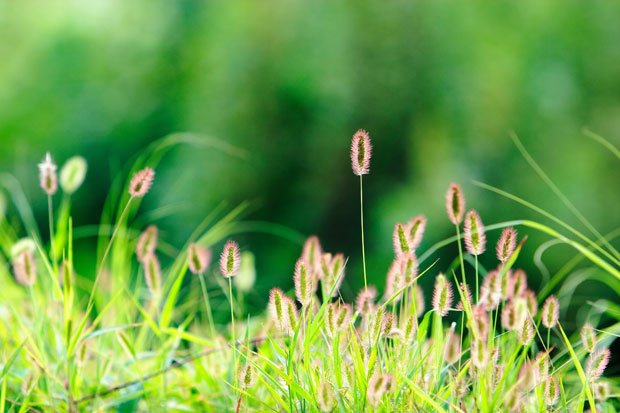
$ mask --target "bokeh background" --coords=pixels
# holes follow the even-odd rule
[[[156,219],[167,242],[180,246],[201,219],[224,200],[231,207],[247,199],[253,207],[246,220],[275,223],[290,229],[285,237],[255,232],[235,235],[245,249],[254,252],[258,278],[249,304],[261,309],[269,287],[291,288],[291,273],[304,236],[318,234],[326,250],[340,251],[350,258],[343,294],[351,299],[361,285],[358,179],[351,173],[348,150],[351,136],[359,127],[370,131],[375,148],[370,175],[365,178],[366,239],[370,280],[381,288],[392,256],[391,234],[394,223],[422,213],[430,219],[422,249],[453,234],[443,208],[444,193],[451,180],[461,183],[469,206],[478,209],[486,223],[538,216],[521,206],[472,185],[473,179],[486,182],[526,198],[587,232],[527,164],[508,136],[513,129],[545,171],[602,234],[620,226],[620,162],[608,151],[581,132],[586,126],[620,147],[620,3],[565,1],[476,2],[440,1],[247,1],[159,0],[0,1],[0,171],[16,174],[34,207],[42,229],[46,224],[46,200],[37,188],[37,164],[48,149],[60,163],[75,153],[87,158],[90,168],[85,186],[75,195],[75,225],[97,224],[112,178],[127,171],[134,156],[155,140],[177,131],[200,134],[241,149],[233,152],[210,148],[180,147],[168,155],[158,168],[157,184],[143,206],[144,211],[171,204],[176,214]],[[526,269],[534,286],[542,282],[541,272],[533,263],[534,252],[548,238],[523,230],[530,237],[518,265]],[[575,308],[592,297],[618,298],[601,284],[594,282],[581,285],[575,293]],[[568,248],[556,247],[543,256],[552,273],[575,254]],[[449,247],[440,252],[437,270],[445,269],[457,250]],[[487,254],[482,264],[495,265],[493,254]],[[432,277],[422,281],[429,295]],[[489,233],[491,246],[500,234]],[[77,260],[92,259],[85,251]]]

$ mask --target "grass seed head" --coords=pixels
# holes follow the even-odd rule
[[[351,158],[353,173],[359,176],[365,175],[369,173],[370,162],[372,150],[372,146],[369,134],[364,130],[360,129],[352,136],[351,151]]]
[[[558,321],[559,317],[559,303],[557,299],[554,295],[550,295],[546,300],[543,306],[541,315],[542,319],[542,324],[547,328],[551,328],[555,327]]]
[[[518,339],[521,345],[528,346],[532,342],[535,332],[532,323],[528,317],[523,322],[521,327],[518,332]]]
[[[455,183],[451,183],[446,194],[446,209],[448,216],[450,220],[454,225],[458,225],[462,222],[465,206],[465,202],[462,190],[460,186]]]
[[[224,277],[229,278],[234,276],[238,273],[240,266],[240,253],[238,244],[234,241],[230,240],[226,242],[226,243],[220,256],[220,272]]]
[[[610,397],[611,393],[611,388],[608,382],[604,381],[598,381],[591,384],[592,388],[593,394],[596,399],[600,401],[604,401]]]
[[[607,366],[609,362],[611,354],[609,349],[605,349],[600,351],[595,351],[589,355],[586,365],[586,376],[590,381],[594,381],[601,377]]]
[[[310,236],[305,242],[302,251],[302,258],[307,262],[313,272],[319,271],[320,267],[320,263],[323,252],[322,247],[319,240],[317,236]]]
[[[406,227],[406,226],[401,223],[397,223],[394,228],[393,233],[393,244],[395,255],[398,257],[409,254],[412,250],[411,245],[411,241],[409,238],[409,232]]]
[[[336,398],[331,384],[327,381],[323,381],[318,388],[317,399],[318,404],[321,411],[325,413],[329,413],[335,408],[336,404]]]
[[[597,340],[596,333],[593,327],[590,323],[585,323],[580,332],[581,341],[585,350],[589,353],[593,352],[596,346]]]
[[[464,228],[464,238],[466,249],[471,255],[477,256],[483,254],[486,248],[486,236],[483,224],[478,214],[475,210],[471,210],[465,215]]]
[[[545,402],[547,406],[552,406],[556,404],[559,400],[560,390],[558,381],[555,377],[551,376],[544,382],[544,396]]]
[[[411,298],[409,302],[415,304],[415,312],[417,317],[421,317],[425,311],[425,302],[424,293],[422,289],[418,284],[414,284],[414,287],[410,289]]]
[[[24,249],[21,253],[14,258],[12,263],[16,281],[23,286],[31,286],[35,284],[37,269],[33,253],[29,249]]]
[[[417,249],[421,243],[425,230],[427,222],[427,218],[422,215],[417,215],[408,222],[407,227],[410,242],[410,246],[412,250]]]
[[[535,317],[537,315],[538,311],[538,303],[535,292],[531,290],[527,289],[524,293],[523,296],[525,299],[527,304],[527,308],[528,312],[531,317]]]
[[[158,229],[155,225],[150,225],[142,232],[138,239],[136,246],[136,255],[139,261],[143,261],[149,255],[154,254],[157,246],[158,240]]]
[[[451,286],[449,282],[443,274],[439,274],[436,278],[433,295],[433,307],[436,312],[442,317],[446,316],[448,312],[452,305],[453,295]]]
[[[131,197],[138,198],[145,196],[149,191],[154,181],[155,173],[152,168],[147,167],[135,173],[132,178],[129,185],[129,193]]]
[[[391,384],[392,379],[389,375],[376,372],[370,379],[368,383],[367,397],[369,402],[373,407],[377,407],[385,393],[389,391]]]
[[[38,165],[39,171],[40,185],[43,191],[50,196],[54,195],[57,191],[58,187],[57,166],[54,162],[49,152],[47,152],[43,161]]]
[[[315,291],[315,280],[308,264],[302,257],[297,262],[295,266],[294,279],[295,294],[298,301],[304,306],[306,306],[310,304],[312,297]]]
[[[496,248],[496,252],[498,260],[503,263],[507,262],[514,252],[516,248],[517,234],[516,230],[512,227],[508,227],[503,230],[498,241]]]
[[[461,339],[459,335],[455,333],[455,323],[453,323],[447,334],[445,339],[444,358],[447,363],[452,364],[456,363],[460,359],[461,351]]]
[[[527,276],[525,272],[521,269],[517,269],[512,273],[510,285],[511,289],[510,293],[510,297],[517,297],[522,296],[525,292],[527,288]]]
[[[255,368],[250,363],[246,363],[239,368],[238,379],[239,377],[239,382],[242,388],[246,390],[252,388],[255,384],[257,380],[257,374]]]
[[[204,274],[207,270],[210,264],[211,260],[211,250],[207,248],[194,243],[191,243],[188,249],[188,267],[193,274]]]
[[[269,305],[268,305],[271,318],[275,325],[278,330],[282,332],[286,332],[290,327],[288,320],[287,308],[288,304],[284,292],[278,288],[274,288],[270,291],[269,300]]]
[[[63,191],[67,194],[73,194],[82,184],[85,178],[87,170],[87,162],[82,156],[74,156],[65,162],[60,172],[60,185]]]
[[[148,289],[153,295],[158,294],[161,290],[162,282],[162,278],[160,262],[155,254],[151,253],[146,256],[142,262],[144,271],[145,281]]]
[[[374,301],[377,295],[377,291],[375,287],[369,286],[360,291],[356,299],[356,303],[355,307],[357,312],[363,316],[367,316],[374,311],[375,306]]]

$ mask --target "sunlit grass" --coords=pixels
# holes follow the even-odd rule
[[[557,316],[559,304],[548,296],[554,292],[564,303],[563,285],[575,290],[584,279],[574,268],[583,261],[596,278],[618,292],[619,256],[612,239],[592,230],[593,239],[532,203],[487,184],[479,185],[548,217],[558,228],[523,218],[462,229],[466,194],[452,185],[446,207],[456,235],[418,251],[425,224],[421,216],[396,226],[393,242],[396,257],[387,277],[386,291],[379,293],[371,284],[361,291],[355,303],[345,303],[339,292],[344,278],[366,276],[347,272],[347,257],[322,250],[319,239],[310,237],[290,271],[295,273],[295,291],[272,290],[267,311],[261,314],[246,313],[244,296],[252,287],[254,278],[251,254],[234,252],[229,242],[222,253],[209,250],[240,231],[260,231],[295,238],[286,228],[259,222],[238,222],[248,207],[246,203],[228,210],[221,205],[205,217],[182,247],[171,246],[149,229],[133,227],[142,200],[128,179],[146,167],[155,168],[167,150],[179,144],[205,144],[193,135],[174,135],[155,144],[139,156],[129,172],[114,181],[99,228],[73,226],[69,184],[59,182],[65,193],[57,212],[50,201],[48,241],[44,242],[26,199],[15,179],[5,173],[0,180],[18,214],[19,222],[2,217],[0,228],[4,283],[0,311],[1,367],[0,406],[1,411],[324,411],[446,412],[549,411],[617,411],[618,379],[603,376],[606,351],[620,333],[620,306],[591,296],[593,345],[583,346],[578,328],[569,327]],[[538,293],[529,290],[526,276],[518,269],[525,237],[527,230],[540,231],[556,243],[570,245],[576,252]],[[77,274],[74,269],[74,244],[87,237],[99,238],[94,274]],[[479,254],[494,255],[496,246],[480,244],[488,232],[501,229],[496,269],[485,269],[477,263]],[[459,254],[447,265],[429,259],[439,249],[457,243]],[[432,299],[417,286],[422,277],[436,280]],[[596,328],[601,314],[616,321],[606,328]],[[590,223],[565,199],[579,221],[590,230]],[[206,141],[217,148],[237,155],[233,148]],[[369,162],[371,158],[356,154],[351,160]],[[545,183],[557,189],[545,174]],[[160,191],[156,178],[152,191]],[[50,200],[58,194],[49,188]]]

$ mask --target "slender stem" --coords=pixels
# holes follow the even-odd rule
[[[457,242],[459,253],[460,264],[462,277],[463,287],[464,288],[465,288],[466,282],[464,266],[464,263],[462,250],[460,232],[459,225],[455,225],[456,229],[457,238]]]
[[[48,194],[48,217],[49,225],[50,243],[52,255],[53,265],[52,265],[56,270],[57,260],[57,254],[55,246],[55,239],[53,225],[53,209],[52,196]]]
[[[362,255],[363,264],[364,286],[367,289],[367,281],[366,266],[365,251],[364,228],[363,200],[363,179],[361,174],[360,176],[360,213],[361,233]]]
[[[233,360],[233,378],[236,388],[237,373],[236,375],[237,370],[236,359],[236,350],[235,327],[235,321],[233,304],[232,285],[232,277],[228,277],[229,289],[229,296],[231,317],[232,329],[232,341],[231,345]]]
[[[547,344],[546,342],[547,348],[546,346],[547,350],[549,348],[550,338],[550,329],[551,331],[550,327],[547,332]]]
[[[479,299],[479,280],[478,261],[478,257],[479,256],[475,255],[475,267],[476,287],[475,295],[476,299],[476,303],[478,303]]]
[[[200,272],[199,277],[202,292],[205,304],[207,316],[211,333],[211,337],[215,337],[216,334],[214,324],[211,308],[205,281],[204,278],[204,274]]]

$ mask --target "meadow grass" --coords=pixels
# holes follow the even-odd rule
[[[318,238],[309,236],[291,270],[294,290],[272,289],[265,313],[248,314],[244,298],[254,284],[252,257],[228,237],[244,229],[285,233],[281,227],[238,222],[248,207],[245,203],[229,210],[220,205],[198,225],[183,247],[168,245],[155,226],[135,227],[142,198],[159,189],[154,170],[167,151],[180,144],[210,145],[233,154],[236,149],[187,134],[173,135],[151,146],[138,157],[127,175],[117,177],[107,200],[99,227],[75,227],[71,215],[71,194],[81,186],[87,166],[81,157],[68,161],[58,175],[51,155],[40,166],[41,196],[48,196],[49,230],[45,242],[18,182],[9,174],[0,175],[0,181],[19,216],[17,221],[0,216],[0,275],[4,281],[1,304],[0,411],[132,411],[445,412],[616,412],[620,390],[618,379],[604,376],[612,342],[620,335],[620,305],[591,297],[592,319],[568,333],[560,316],[560,304],[589,274],[620,295],[620,253],[611,245],[618,232],[602,236],[550,180],[513,134],[516,146],[594,239],[530,202],[486,184],[480,186],[519,203],[549,219],[557,228],[536,221],[520,219],[486,225],[474,209],[466,209],[466,197],[459,185],[451,183],[446,196],[446,217],[454,226],[454,236],[419,250],[427,220],[422,214],[395,225],[393,237],[394,260],[386,276],[386,287],[382,294],[366,280],[362,176],[370,172],[371,144],[367,131],[357,131],[351,145],[352,170],[360,178],[360,218],[363,274],[347,274],[347,257],[324,251]],[[517,267],[527,231],[539,231],[551,239],[540,251],[562,243],[576,251],[553,276],[544,268],[550,280],[538,293],[529,289],[527,273]],[[99,238],[92,274],[78,274],[74,268],[74,245],[85,237]],[[345,303],[339,292],[345,276],[363,278],[364,286],[353,303]],[[429,262],[436,251],[456,242],[459,254],[451,263]],[[435,278],[434,294],[426,296],[418,284],[422,276]],[[477,259],[483,254],[496,256],[496,268],[485,269]],[[487,246],[486,233],[502,230],[494,249]],[[603,314],[616,322],[602,329],[596,326]],[[217,324],[224,312],[229,311],[230,324]],[[211,247],[225,241],[221,254],[212,254]],[[594,134],[595,140],[618,153],[608,142]]]

